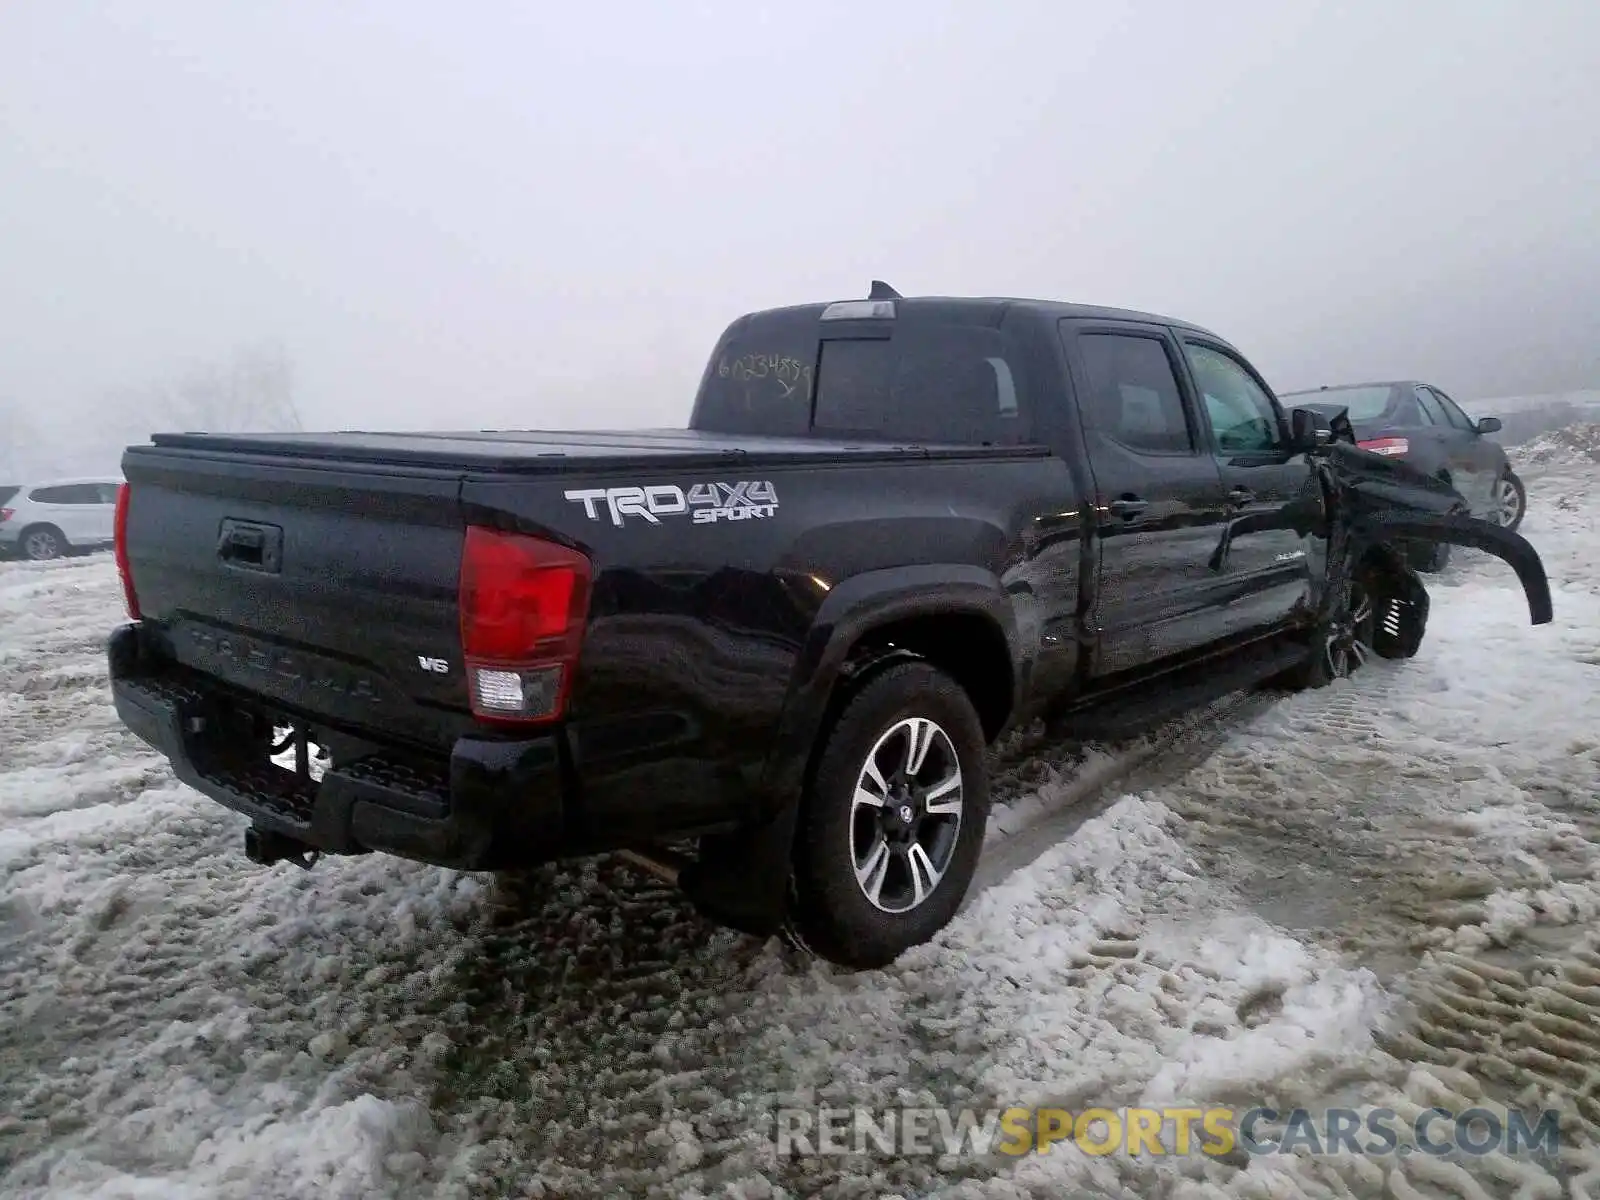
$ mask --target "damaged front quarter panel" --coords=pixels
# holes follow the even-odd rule
[[[1353,543],[1394,545],[1398,541],[1412,540],[1472,547],[1499,558],[1513,568],[1527,598],[1532,625],[1545,624],[1553,619],[1553,605],[1547,575],[1536,549],[1519,534],[1469,515],[1459,497],[1449,485],[1407,465],[1337,442],[1325,446],[1321,457],[1331,482],[1337,489]]]
[[[1371,540],[1416,539],[1472,547],[1494,555],[1511,566],[1523,588],[1529,607],[1531,623],[1537,625],[1552,622],[1553,604],[1546,573],[1539,555],[1531,544],[1517,533],[1467,515],[1410,513],[1403,510],[1391,509],[1373,512],[1356,519],[1356,533]]]

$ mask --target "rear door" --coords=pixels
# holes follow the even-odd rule
[[[1228,595],[1228,633],[1241,634],[1282,622],[1311,597],[1310,530],[1297,531],[1284,517],[1288,506],[1315,500],[1317,487],[1307,458],[1289,448],[1287,424],[1277,400],[1244,358],[1223,343],[1184,330],[1181,337],[1189,380],[1205,418],[1207,450],[1213,455],[1226,490],[1229,524],[1226,548],[1217,565],[1226,582]]]
[[[82,545],[93,540],[90,534],[89,502],[98,498],[91,486],[77,484],[60,484],[36,488],[29,495],[35,510],[29,513],[29,524],[49,524],[60,530],[70,545]]]
[[[1201,446],[1201,426],[1181,387],[1180,350],[1170,330],[1157,325],[1071,318],[1060,323],[1093,482],[1098,527],[1096,584],[1089,619],[1099,637],[1091,674],[1100,675],[1137,667],[1213,642],[1222,630],[1219,578],[1207,565],[1221,536],[1228,511],[1217,461]]]
[[[1429,387],[1424,389],[1442,410],[1448,425],[1444,436],[1453,483],[1476,514],[1487,511],[1498,460],[1493,447],[1477,430],[1476,425],[1449,397],[1437,389]]]
[[[75,547],[90,547],[111,541],[115,498],[113,493],[108,504],[104,497],[100,483],[86,482],[61,487],[63,519],[70,523],[62,527]]]
[[[92,485],[95,496],[95,501],[86,520],[90,541],[104,544],[112,542],[114,535],[114,515],[119,483],[108,481],[102,481]]]
[[[1454,483],[1459,477],[1470,485],[1470,472],[1463,467],[1458,433],[1452,428],[1441,404],[1427,386],[1417,385],[1413,387],[1397,387],[1400,398],[1394,406],[1404,414],[1405,420],[1395,422],[1394,434],[1405,437],[1409,446],[1404,460],[1431,475],[1448,475]]]

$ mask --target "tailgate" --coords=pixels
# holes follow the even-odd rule
[[[372,730],[439,747],[470,726],[461,660],[457,591],[464,526],[459,501],[460,473],[439,468],[275,461],[265,456],[137,446],[123,457],[129,489],[126,545],[141,615],[173,660],[300,715],[354,734]]]

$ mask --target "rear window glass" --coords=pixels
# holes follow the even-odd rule
[[[890,337],[820,338],[821,326],[815,311],[795,315],[779,314],[730,328],[717,347],[703,377],[692,422],[693,428],[734,434],[854,436],[906,441],[1016,444],[1027,440],[1025,393],[1018,357],[1000,330],[986,326],[897,324]]]
[[[20,487],[14,486],[0,485],[0,507],[11,501],[20,491]]]
[[[824,342],[818,371],[814,426],[817,432],[871,436],[913,441],[1014,444],[1028,439],[1023,422],[1019,363],[998,329],[974,326],[932,326],[899,329],[892,339],[831,340]]]
[[[805,434],[810,422],[817,351],[817,321],[814,313],[803,319],[770,318],[729,329],[717,346],[703,376],[691,424],[693,428],[738,434],[789,435]]]
[[[1309,394],[1314,400],[1301,395],[1290,394],[1281,398],[1287,408],[1304,407],[1332,416],[1342,409],[1348,409],[1349,419],[1353,422],[1371,421],[1382,416],[1389,406],[1394,390],[1388,387],[1371,387],[1321,391]]]

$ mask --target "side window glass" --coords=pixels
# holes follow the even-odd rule
[[[102,504],[115,504],[117,497],[118,485],[114,483],[101,483],[96,485],[98,496],[98,502]]]
[[[1217,450],[1226,453],[1272,452],[1281,449],[1283,442],[1276,404],[1247,370],[1229,355],[1209,346],[1186,341],[1185,349],[1210,421]]]
[[[1416,400],[1422,411],[1427,423],[1440,426],[1448,424],[1448,418],[1444,410],[1430,389],[1419,385],[1414,390]]]
[[[36,503],[45,504],[61,504],[70,502],[67,497],[70,489],[63,487],[42,487],[33,490],[30,494],[30,499]]]
[[[1450,424],[1459,429],[1466,431],[1475,431],[1475,425],[1449,397],[1435,389],[1430,389],[1443,408]]]
[[[1136,335],[1089,333],[1076,338],[1090,390],[1081,402],[1081,415],[1085,426],[1134,450],[1158,453],[1194,453],[1195,442],[1184,408],[1181,391],[1164,342],[1160,338]]]

